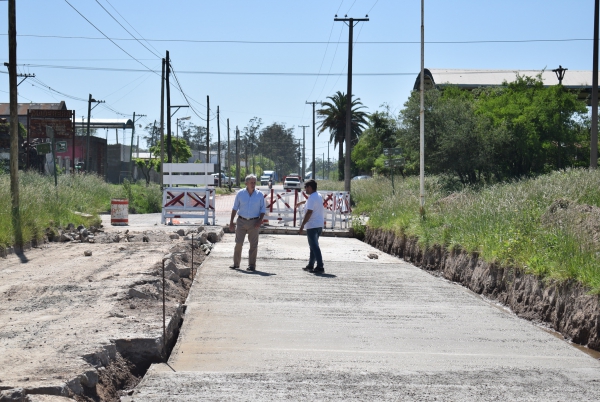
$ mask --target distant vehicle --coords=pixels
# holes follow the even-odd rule
[[[285,177],[285,178],[283,186],[284,189],[301,189],[302,187],[302,181],[300,176],[298,175],[289,175]]]
[[[312,171],[308,171],[310,172],[306,172],[305,175],[305,180],[313,179],[313,176]]]
[[[351,179],[353,180],[363,180],[370,179],[373,177],[366,175],[359,175],[361,176],[356,176]]]
[[[229,185],[231,181],[232,186],[234,183],[234,179],[224,175],[224,173],[220,173],[221,177],[221,184],[224,185]],[[219,182],[219,175],[220,174],[216,173],[212,175],[214,179],[214,185],[217,186],[218,186]]]
[[[270,178],[273,184],[278,180],[277,175],[275,171],[265,170],[260,178],[260,184],[264,186],[264,185],[268,185],[269,180]]]

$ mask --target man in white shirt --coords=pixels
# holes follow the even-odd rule
[[[238,269],[241,262],[241,256],[244,239],[247,233],[250,245],[249,254],[249,263],[247,271],[255,271],[260,226],[266,211],[264,197],[261,191],[256,189],[256,184],[257,178],[253,175],[248,175],[245,179],[246,188],[237,193],[232,210],[229,228],[231,232],[235,230],[235,245],[232,269]],[[238,217],[236,226],[233,221],[237,213]]]
[[[300,227],[299,234],[302,235],[305,227],[306,229],[308,242],[310,250],[310,255],[309,264],[303,269],[314,274],[320,274],[324,273],[324,268],[322,256],[318,241],[323,229],[324,223],[324,213],[323,200],[321,196],[317,191],[317,182],[311,179],[305,182],[304,188],[309,197],[305,204],[305,213],[304,218]],[[313,266],[316,261],[316,267]],[[301,202],[298,205],[305,203]]]

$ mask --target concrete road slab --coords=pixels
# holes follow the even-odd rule
[[[232,235],[227,235],[203,265],[188,298],[186,315],[179,340],[167,364],[153,365],[129,400],[145,401],[242,400],[440,400],[444,401],[531,400],[600,400],[600,365],[598,361],[544,330],[486,301],[464,288],[431,275],[398,259],[386,255],[355,239],[321,238],[321,245],[325,258],[326,274],[310,275],[301,269],[306,264],[308,248],[305,237],[264,235],[260,239],[259,259],[256,273],[228,269],[234,245]],[[377,253],[380,259],[368,260],[368,253]]]

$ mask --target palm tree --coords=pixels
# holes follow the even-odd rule
[[[322,103],[323,108],[316,110],[320,120],[320,125],[318,129],[319,134],[328,129],[330,133],[330,143],[334,143],[334,150],[336,145],[339,145],[338,152],[339,152],[338,165],[339,174],[337,179],[344,180],[344,165],[343,160],[344,156],[343,147],[345,142],[347,97],[344,93],[337,91],[335,95],[327,97],[330,101]],[[351,110],[351,119],[352,123],[351,140],[352,145],[356,144],[363,130],[368,124],[367,120],[368,114],[360,110],[364,108],[363,104],[360,102],[360,98],[352,99]]]

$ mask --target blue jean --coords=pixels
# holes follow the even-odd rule
[[[318,269],[323,267],[323,261],[321,251],[319,245],[318,240],[323,228],[319,227],[320,228],[306,229],[307,234],[307,238],[310,250],[310,255],[309,266],[313,267],[316,260]]]

